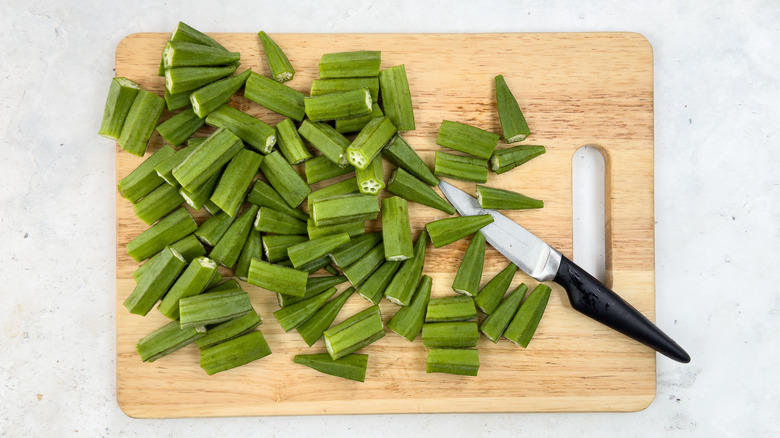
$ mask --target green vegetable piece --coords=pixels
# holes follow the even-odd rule
[[[272,79],[271,79],[253,72],[247,80],[244,92],[244,97],[272,111],[300,122],[305,117],[304,95],[298,91]]]
[[[277,142],[277,135],[275,129],[253,116],[230,106],[225,104],[210,112],[205,119],[206,124],[219,128],[226,128],[241,139],[244,143],[259,152],[265,155],[271,152],[274,146]]]
[[[516,344],[526,348],[534,335],[546,308],[551,292],[550,287],[543,284],[540,284],[530,293],[510,322],[504,333],[504,337]]]
[[[429,301],[426,312],[425,323],[445,322],[466,321],[476,319],[476,309],[472,297],[462,296],[449,296],[433,298]]]
[[[372,119],[381,117],[384,115],[379,105],[374,101],[372,104],[372,110],[370,114],[364,116],[335,120],[335,128],[338,133],[347,133],[358,132],[363,129],[368,122]]]
[[[501,174],[527,162],[536,157],[546,152],[545,146],[535,145],[519,145],[513,147],[497,150],[493,154],[490,159],[490,166],[492,171],[497,174]]]
[[[134,212],[136,216],[148,225],[152,224],[182,204],[183,199],[176,188],[167,184],[163,184],[151,192],[137,203],[133,205]]]
[[[360,132],[346,150],[346,153],[348,162],[358,169],[365,169],[371,161],[396,132],[396,129],[388,117],[381,117],[370,120]]]
[[[341,224],[317,226],[314,223],[313,219],[310,218],[307,223],[307,232],[310,240],[325,236],[334,234],[347,233],[351,238],[365,233],[365,222],[361,220]]]
[[[525,139],[531,133],[517,101],[506,83],[503,75],[497,75],[495,79],[496,93],[498,112],[503,135],[505,142],[509,144],[519,142]]]
[[[222,237],[209,253],[209,257],[222,266],[232,269],[235,265],[240,255],[241,250],[249,236],[253,221],[258,211],[259,207],[251,205],[233,222]]]
[[[183,238],[197,229],[197,224],[184,207],[181,207],[176,210],[140,234],[126,245],[127,253],[135,260],[139,262],[152,256],[167,246]]]
[[[311,189],[290,164],[282,156],[277,150],[266,156],[260,166],[260,170],[268,180],[271,185],[281,196],[290,207],[295,208],[311,193]]]
[[[192,153],[172,171],[173,175],[183,188],[189,191],[194,191],[227,164],[243,147],[242,141],[228,130],[221,127],[201,144],[197,145]]]
[[[169,41],[164,48],[162,53],[163,65],[167,69],[171,68],[203,66],[214,66],[231,64],[240,60],[240,53],[236,52],[229,52],[223,49],[216,48],[201,44],[187,42],[173,41]]]
[[[472,297],[478,294],[483,270],[485,254],[485,237],[481,232],[477,231],[473,236],[471,241],[465,253],[452,285],[453,290],[468,297]]]
[[[420,332],[424,323],[427,306],[430,300],[432,285],[432,278],[424,274],[417,286],[413,297],[409,305],[400,308],[387,324],[388,328],[411,342],[415,339]]]
[[[509,288],[513,278],[518,268],[514,263],[509,263],[506,267],[488,282],[474,299],[475,305],[483,312],[488,315],[492,314],[501,301]]]
[[[497,343],[520,306],[523,298],[527,290],[526,284],[522,284],[501,302],[493,312],[483,321],[479,328],[482,333],[493,342]]]
[[[422,341],[425,346],[431,348],[460,348],[475,347],[479,338],[478,326],[476,321],[459,321],[457,322],[447,322],[427,323],[423,324],[422,331]]]
[[[353,263],[361,258],[371,249],[382,241],[382,232],[373,232],[360,235],[350,240],[346,243],[330,253],[330,258],[337,267],[345,267]]]
[[[251,304],[248,293],[242,290],[227,290],[186,297],[179,300],[179,306],[180,324],[182,328],[221,323],[241,316],[254,310]]]
[[[190,95],[190,99],[194,113],[200,118],[204,118],[213,111],[231,101],[232,96],[243,86],[251,73],[251,68],[238,75],[224,78],[209,84],[196,90]]]
[[[301,125],[298,129],[299,134],[331,161],[343,167],[347,167],[346,149],[350,145],[350,141],[328,124],[321,122],[313,122],[307,119]]]
[[[431,373],[445,373],[457,375],[476,376],[479,368],[479,363],[478,350],[474,349],[432,348],[428,350],[428,356],[426,366],[426,372]]]
[[[260,31],[258,35],[262,44],[263,48],[273,79],[279,82],[285,82],[293,79],[295,71],[287,57],[281,49],[264,31]]]
[[[175,250],[169,247],[166,247],[155,262],[141,278],[139,282],[131,293],[123,303],[123,306],[131,313],[145,316],[167,291],[174,282],[186,265],[184,258]]]
[[[261,180],[257,180],[252,189],[247,197],[247,201],[261,207],[267,207],[294,217],[297,219],[305,221],[310,217],[296,208],[290,207],[284,200],[279,193],[268,184]]]
[[[275,317],[284,331],[287,332],[297,327],[310,318],[324,305],[326,301],[336,293],[336,288],[332,288],[328,290],[310,298],[305,299],[295,303],[287,305],[274,313]]]
[[[166,106],[169,111],[173,111],[185,108],[191,106],[190,95],[193,90],[186,91],[174,94],[170,92],[166,87],[164,93],[164,97],[166,104]],[[163,73],[161,76],[164,75],[164,70]]]
[[[463,181],[467,181],[481,183],[486,183],[488,175],[487,161],[483,159],[473,157],[454,155],[436,151],[435,155],[434,172],[436,176],[447,177]]]
[[[476,127],[453,121],[444,120],[439,129],[436,144],[463,152],[475,157],[481,158],[486,160],[490,158],[496,148],[499,139],[499,135],[486,131]]]
[[[345,52],[325,54],[320,58],[319,67],[320,78],[326,79],[337,78],[364,77],[375,77],[379,75],[381,59],[381,51],[353,51],[351,52]]]
[[[305,98],[304,103],[306,116],[313,121],[323,121],[343,119],[368,115],[372,112],[372,103],[370,93],[367,87],[355,90],[309,97]]]
[[[343,166],[335,163],[330,159],[324,155],[320,155],[306,161],[304,169],[305,171],[306,181],[309,185],[332,178],[352,172],[355,170],[352,166]]]
[[[338,359],[356,351],[384,337],[385,333],[379,307],[374,305],[352,316],[341,323],[324,331],[323,335],[326,348],[332,359]]]
[[[140,339],[136,346],[136,349],[143,362],[153,362],[158,359],[174,352],[202,338],[206,333],[205,327],[192,327],[181,329],[178,321],[172,321]]]
[[[170,247],[180,253],[187,263],[191,262],[196,257],[202,256],[206,255],[206,250],[193,233],[170,245]],[[153,262],[158,259],[161,253],[157,253],[134,271],[132,275],[134,279],[138,282],[145,272],[151,267]]]
[[[412,101],[405,66],[402,64],[380,71],[379,78],[384,109],[387,116],[399,131],[410,131],[415,130],[415,126]]]
[[[356,194],[351,194],[333,198],[313,201],[311,205],[311,216],[316,226],[321,226],[334,225],[367,220],[372,220],[377,218],[380,210],[378,197],[374,195]]]
[[[187,42],[205,45],[227,51],[221,44],[212,38],[185,23],[180,21],[172,33],[170,40],[173,41]]]
[[[391,175],[387,185],[387,191],[394,194],[401,196],[405,199],[435,208],[451,215],[456,212],[455,208],[433,190],[434,189],[402,168],[396,168]]]
[[[224,279],[223,275],[218,271],[220,270],[215,270],[214,275],[213,275],[211,280],[207,286],[206,287],[206,292],[207,292],[216,287],[220,285],[220,284]],[[228,289],[224,289],[222,290],[226,290]]]
[[[544,204],[542,200],[534,199],[513,191],[506,190],[477,185],[477,198],[482,208],[488,209],[507,210],[543,208]]]
[[[408,211],[407,201],[399,197],[396,196],[382,199],[382,230],[386,261],[402,261],[411,258],[414,254],[412,241],[411,226]]]
[[[373,304],[378,304],[384,295],[384,291],[392,280],[401,265],[402,261],[385,261],[364,281],[359,290],[359,294]]]
[[[168,318],[176,321],[179,317],[179,300],[183,298],[194,296],[200,294],[206,289],[217,270],[217,264],[212,260],[206,257],[197,257],[190,263],[164,296],[158,307],[159,311]]]
[[[246,281],[248,277],[249,267],[252,259],[255,258],[259,259],[262,258],[263,250],[261,234],[259,231],[252,229],[242,249],[234,269],[234,275],[243,281]]]
[[[428,184],[432,186],[438,186],[439,180],[415,151],[400,135],[396,135],[381,151],[382,155],[392,163]]]
[[[194,234],[200,240],[207,245],[214,247],[225,234],[236,218],[223,211],[221,211],[216,214],[211,216],[198,227]]]
[[[377,269],[385,262],[384,253],[384,245],[380,243],[373,248],[362,258],[342,270],[344,274],[353,286],[357,288]]]
[[[307,236],[299,235],[267,234],[262,237],[263,254],[265,255],[266,260],[272,263],[287,259],[287,249],[291,246],[308,240]],[[262,257],[254,257],[259,259]]]
[[[125,151],[134,155],[140,156],[144,155],[148,144],[165,106],[165,100],[150,91],[139,90],[126,117],[120,134],[117,142]]]
[[[311,211],[313,202],[333,198],[339,197],[343,195],[355,194],[359,193],[359,188],[357,184],[357,177],[353,177],[342,181],[322,188],[309,194],[307,201],[309,211]]]
[[[154,167],[155,172],[167,183],[172,186],[177,188],[181,186],[178,181],[174,178],[172,173],[173,169],[183,162],[186,158],[194,152],[197,148],[189,146],[177,151],[171,156],[160,162],[156,165]]]
[[[210,198],[222,175],[222,172],[217,172],[210,177],[207,181],[192,192],[186,190],[182,188],[179,189],[179,193],[186,203],[195,210],[200,210],[207,202],[211,204]]]
[[[207,200],[204,204],[203,206],[207,213],[214,215],[222,211],[214,204],[209,200]]]
[[[298,235],[307,233],[307,227],[306,223],[286,214],[267,207],[260,207],[254,222],[254,229],[261,232],[286,235]]]
[[[265,339],[260,331],[253,331],[228,341],[201,350],[200,362],[200,366],[210,375],[250,363],[255,360],[262,358],[271,354],[271,351]]]
[[[298,302],[304,299],[310,298],[338,285],[347,281],[346,277],[342,275],[331,275],[333,276],[313,277],[309,277],[307,281],[305,294],[299,297],[282,294],[277,294],[278,304],[282,307]]]
[[[211,287],[204,292],[209,293],[214,292],[232,290],[242,290],[240,284],[235,279],[231,279],[225,282]],[[215,276],[219,275],[219,271],[215,271]]]
[[[117,187],[120,194],[132,203],[136,203],[143,197],[165,182],[154,170],[155,166],[176,153],[175,149],[169,145],[165,145],[153,154],[127,175],[118,182]]]
[[[355,381],[364,382],[367,369],[368,355],[355,353],[333,360],[328,353],[320,353],[318,354],[299,354],[294,357],[294,363],[307,366],[322,373]]]
[[[372,102],[377,102],[379,94],[379,77],[346,77],[344,78],[322,79],[315,79],[312,83],[310,92],[310,96],[318,96],[355,90],[365,88],[369,90]]]
[[[383,161],[381,155],[376,155],[365,169],[356,169],[356,175],[359,191],[364,194],[377,195],[385,187]]]
[[[329,273],[332,275],[339,275],[340,273],[332,264],[328,264],[322,269],[324,269]]]
[[[306,291],[306,287],[308,276],[307,272],[265,262],[258,259],[252,259],[250,266],[247,282],[270,291],[293,296],[303,296]]]
[[[204,66],[173,68],[165,70],[165,88],[172,94],[177,94],[196,90],[216,81],[231,75],[237,70],[239,63],[235,63],[225,66]]]
[[[490,215],[484,214],[485,215],[463,216],[450,218],[446,218],[430,222],[425,225],[426,229],[430,235],[431,240],[435,248],[438,248],[449,244],[476,232],[486,225],[492,223],[493,219]]]
[[[202,350],[230,340],[249,332],[253,330],[257,327],[262,324],[263,320],[255,311],[251,311],[240,317],[229,320],[209,328],[207,334],[196,341],[198,348]]]
[[[98,134],[113,140],[118,140],[120,136],[127,117],[135,99],[140,89],[139,85],[134,82],[122,77],[112,78],[109,90],[102,119]]]
[[[414,257],[403,262],[403,264],[391,281],[384,293],[385,297],[390,301],[401,306],[408,306],[411,301],[423,270],[425,258],[425,254],[428,235],[427,231],[423,230],[418,237],[414,247]]]
[[[334,250],[350,241],[350,236],[346,233],[340,233],[325,236],[292,245],[288,249],[288,255],[293,265],[296,269],[307,263],[311,262],[321,257],[326,256]]]
[[[278,138],[279,148],[281,152],[290,164],[300,164],[313,156],[306,147],[298,133],[297,129],[291,119],[287,118],[276,125],[276,129],[278,133]]]
[[[222,210],[229,213],[236,212],[243,203],[252,181],[257,174],[264,156],[246,149],[242,149],[231,159],[222,174],[219,181],[210,198],[210,200]]]

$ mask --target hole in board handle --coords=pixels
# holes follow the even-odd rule
[[[606,194],[605,180],[606,170],[605,158],[602,152],[598,147],[591,145],[585,145],[576,150],[572,158],[572,205],[573,261],[603,283],[607,284],[606,253],[606,206],[605,202]]]

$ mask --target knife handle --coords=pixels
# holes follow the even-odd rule
[[[649,320],[632,306],[579,266],[562,255],[560,265],[553,280],[565,289],[573,308],[591,318],[630,337],[639,342],[678,362],[686,363],[690,362],[690,357],[687,352]]]

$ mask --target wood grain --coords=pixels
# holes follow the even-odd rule
[[[492,78],[501,72],[517,97],[533,133],[524,144],[544,144],[548,153],[507,174],[491,175],[487,185],[515,190],[545,201],[545,209],[507,214],[569,257],[572,253],[571,161],[575,150],[584,145],[595,145],[604,153],[607,165],[607,266],[610,285],[644,314],[654,321],[653,86],[653,61],[651,45],[640,35],[628,33],[590,34],[273,34],[298,71],[290,86],[306,93],[317,72],[317,63],[322,53],[366,49],[382,51],[382,67],[405,63],[412,93],[417,129],[404,137],[432,165],[437,130],[443,119],[455,120],[500,133]],[[581,411],[635,411],[647,407],[655,396],[655,353],[571,310],[562,288],[552,284],[554,292],[537,333],[527,350],[504,341],[494,344],[482,337],[479,344],[480,368],[477,378],[425,373],[426,352],[419,339],[413,344],[392,333],[362,351],[370,355],[366,383],[344,381],[292,363],[294,354],[325,351],[321,340],[309,349],[297,333],[284,333],[271,314],[278,308],[273,294],[247,284],[254,306],[265,320],[261,328],[274,353],[249,365],[210,377],[200,369],[197,348],[193,345],[153,363],[142,363],[135,350],[136,341],[167,321],[154,309],[147,317],[131,316],[121,304],[134,288],[131,272],[138,266],[125,252],[125,244],[147,227],[134,217],[131,204],[117,195],[117,399],[124,412],[133,417],[171,417],[375,413]],[[162,95],[163,79],[155,75],[167,34],[132,34],[120,42],[116,55],[116,73]],[[424,273],[433,277],[433,296],[451,295],[450,284],[468,240],[435,249],[429,244]],[[242,68],[251,67],[260,74],[269,74],[256,34],[212,34],[223,45],[242,54]],[[419,205],[409,205],[415,234],[428,222],[446,216],[443,212]],[[237,95],[231,104],[272,124],[282,118]],[[487,249],[483,285],[508,262],[492,248]],[[143,160],[117,150],[117,181]],[[368,306],[360,296],[351,297],[336,322]],[[385,302],[380,306],[386,322],[398,308]],[[512,286],[525,282],[533,288],[535,281],[519,272]],[[162,146],[162,141],[155,133],[148,154]],[[473,184],[457,183],[462,188],[473,192]]]

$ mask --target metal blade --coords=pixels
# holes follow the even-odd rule
[[[545,281],[552,280],[557,273],[561,258],[561,254],[536,236],[502,214],[494,210],[482,209],[477,199],[442,180],[439,185],[441,191],[462,216],[468,216],[482,214],[490,214],[495,221],[481,229],[487,241],[491,245],[527,274],[539,281]]]

